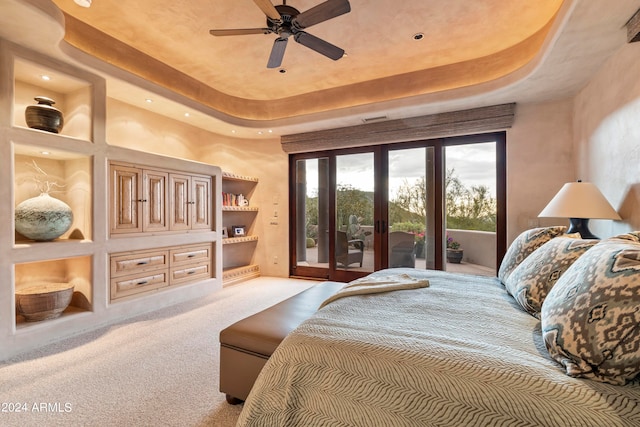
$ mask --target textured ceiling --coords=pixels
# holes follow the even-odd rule
[[[503,76],[523,66],[538,52],[562,1],[448,0],[445,8],[441,0],[416,0],[399,2],[390,0],[350,0],[352,12],[312,26],[308,32],[345,49],[347,56],[337,61],[333,61],[297,43],[289,43],[281,69],[267,69],[266,64],[275,34],[264,34],[223,37],[210,36],[208,29],[265,27],[265,15],[252,0],[139,0],[133,3],[114,0],[95,0],[91,8],[78,7],[73,0],[53,0],[67,16],[65,39],[81,49],[161,84],[170,79],[173,88],[184,86],[184,94],[205,93],[211,106],[232,115],[255,119],[281,118],[472,85]],[[136,51],[170,66],[173,70],[150,66],[142,70]],[[303,12],[321,2],[315,0],[294,0],[287,3]],[[412,36],[422,32],[425,36],[417,42]]]
[[[624,24],[640,5],[639,0],[473,0],[404,0],[350,0],[351,12],[308,28],[308,32],[346,50],[347,56],[335,62],[290,40],[281,69],[267,69],[266,65],[275,34],[211,37],[209,29],[265,27],[265,15],[252,0],[93,0],[91,8],[81,8],[72,0],[2,0],[5,15],[0,17],[0,36],[46,51],[46,44],[56,43],[63,54],[82,61],[87,59],[77,52],[85,52],[103,61],[90,63],[107,74],[109,96],[135,105],[147,90],[165,95],[174,103],[153,105],[162,114],[171,115],[177,102],[204,112],[209,122],[197,126],[224,133],[233,127],[274,129],[276,135],[363,123],[363,117],[385,116],[391,119],[507,102],[541,101],[568,95],[579,89],[614,50],[624,44]],[[37,22],[25,13],[27,5],[45,12],[61,26]],[[286,3],[303,12],[323,1],[319,0],[290,0]],[[47,37],[38,36],[33,27],[48,31]],[[415,33],[425,34],[420,42],[413,39]],[[169,88],[169,92],[153,88]]]
[[[293,41],[288,46],[282,66],[288,73],[283,74],[277,69],[267,69],[266,64],[275,34],[264,34],[223,37],[209,35],[209,29],[265,27],[266,17],[252,0],[139,0],[132,2],[117,0],[95,0],[91,8],[78,7],[73,0],[53,0],[64,12],[130,46],[227,95],[254,100],[274,100],[389,77],[436,67],[472,61],[507,50],[536,35],[554,18],[563,0],[538,0],[534,2],[522,0],[447,0],[444,8],[442,0],[350,0],[352,12],[310,27],[308,32],[343,48],[348,56],[335,62]],[[289,0],[288,4],[303,12],[322,0]],[[419,41],[413,40],[413,34],[423,32],[425,37]]]

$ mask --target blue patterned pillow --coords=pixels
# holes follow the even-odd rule
[[[583,254],[561,277],[549,293],[542,306],[541,319],[544,342],[551,356],[565,367],[567,374],[574,377],[590,378],[598,381],[621,385],[635,378],[640,372],[640,232],[634,232],[601,241]]]
[[[544,227],[527,230],[523,232],[512,242],[505,255],[502,261],[499,269],[498,276],[504,284],[508,277],[519,264],[539,247],[553,238],[565,233],[567,227],[563,226],[554,226],[552,227]]]
[[[524,260],[508,277],[504,284],[507,290],[523,309],[539,319],[542,304],[548,293],[561,276],[581,255],[598,242],[598,240],[563,237],[556,237],[545,243]]]

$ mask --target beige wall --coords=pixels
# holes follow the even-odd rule
[[[507,239],[509,244],[520,232],[533,227],[568,223],[568,221],[559,219],[542,219],[537,216],[565,182],[575,180],[574,159],[572,148],[572,104],[570,99],[542,104],[517,104],[514,126],[507,131]]]
[[[107,115],[106,140],[108,144],[167,156],[193,160],[197,160],[197,146],[205,141],[209,141],[214,138],[214,135],[198,128],[184,124],[110,98],[107,101]]]
[[[574,116],[574,145],[576,154],[578,171],[584,180],[595,183],[622,217],[622,221],[590,221],[591,229],[597,236],[606,237],[628,231],[640,229],[640,81],[638,77],[640,73],[640,43],[626,44],[610,58],[575,99]]]

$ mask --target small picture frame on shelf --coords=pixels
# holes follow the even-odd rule
[[[245,236],[245,226],[243,225],[236,225],[232,226],[232,233],[233,237],[241,237]]]
[[[225,239],[229,237],[228,235],[228,231],[227,227],[222,227],[222,238]]]

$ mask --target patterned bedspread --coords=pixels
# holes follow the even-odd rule
[[[518,308],[497,279],[432,271],[393,269],[419,279],[429,279],[429,287],[341,298],[325,306],[288,336],[274,353],[263,370],[246,402],[238,422],[239,426],[635,426],[640,426],[640,382],[619,386],[568,377],[557,363],[549,357],[542,341],[539,321]]]

